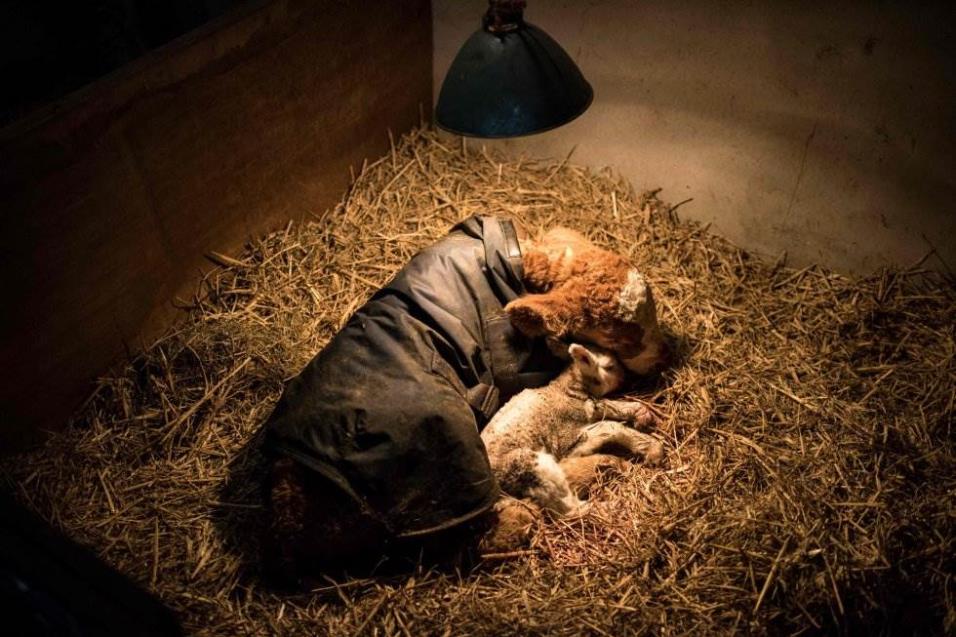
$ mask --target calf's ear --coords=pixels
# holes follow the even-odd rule
[[[570,326],[573,314],[566,301],[559,292],[553,292],[526,295],[515,300],[506,305],[505,310],[514,326],[524,334],[531,337],[546,336],[560,337],[566,334]]]
[[[544,234],[540,239],[540,243],[546,246],[581,248],[591,248],[596,247],[584,235],[577,231],[563,226],[559,226],[551,229]]]

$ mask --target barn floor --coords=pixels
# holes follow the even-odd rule
[[[361,171],[337,208],[253,242],[239,255],[217,256],[174,328],[115,374],[102,380],[69,429],[50,438],[44,449],[2,462],[2,475],[23,502],[155,593],[176,610],[188,631],[200,635],[275,634],[659,634],[851,632],[888,626],[928,634],[956,631],[956,451],[952,429],[956,384],[956,293],[951,282],[919,266],[853,280],[818,267],[796,269],[754,257],[687,221],[651,194],[638,197],[619,178],[561,162],[503,159],[420,130]],[[541,523],[527,552],[487,561],[472,572],[352,580],[293,595],[270,591],[257,577],[255,530],[261,512],[254,436],[289,378],[314,355],[357,306],[419,249],[471,213],[507,213],[534,229],[560,223],[586,231],[597,242],[630,255],[655,286],[662,320],[679,343],[680,361],[657,382],[635,393],[659,407],[668,458],[665,468],[633,467],[598,488],[595,507],[582,518]]]

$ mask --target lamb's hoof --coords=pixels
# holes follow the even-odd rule
[[[588,509],[588,501],[579,499],[573,492],[571,492],[558,503],[555,503],[547,509],[552,516],[560,518],[567,517],[577,517],[586,513]]]
[[[635,429],[644,430],[660,427],[661,419],[652,411],[646,407],[634,415],[632,425]]]
[[[560,515],[563,517],[568,518],[579,518],[588,514],[592,507],[591,501],[585,500],[577,500],[575,505],[566,512]]]
[[[655,440],[649,445],[644,453],[644,462],[647,466],[656,467],[662,465],[664,458],[664,451],[663,446],[659,441]]]
[[[518,550],[525,547],[529,543],[534,525],[540,516],[540,509],[535,505],[529,502],[516,500],[512,498],[503,498],[494,506],[494,512],[496,519],[492,527],[481,540],[479,548],[481,553],[502,553]]]

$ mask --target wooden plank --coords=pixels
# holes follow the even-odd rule
[[[248,237],[333,205],[347,184],[349,168],[388,150],[387,128],[399,133],[418,123],[421,107],[429,114],[432,88],[430,2],[349,2],[290,0],[265,3],[222,19],[157,50],[34,117],[0,131],[0,245],[5,293],[0,346],[0,454],[23,446],[45,429],[57,429],[91,389],[94,378],[161,330],[174,317],[173,297],[190,294],[198,273],[209,265],[204,253],[236,251]]]

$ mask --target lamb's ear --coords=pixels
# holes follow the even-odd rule
[[[591,367],[595,366],[597,362],[591,352],[586,348],[580,344],[574,343],[569,346],[568,352],[574,362],[579,365],[587,367]]]
[[[567,302],[560,293],[552,291],[544,294],[532,294],[521,297],[509,303],[505,308],[511,322],[516,328],[526,335],[531,337],[544,336],[561,337],[567,332],[572,318],[572,314]]]

